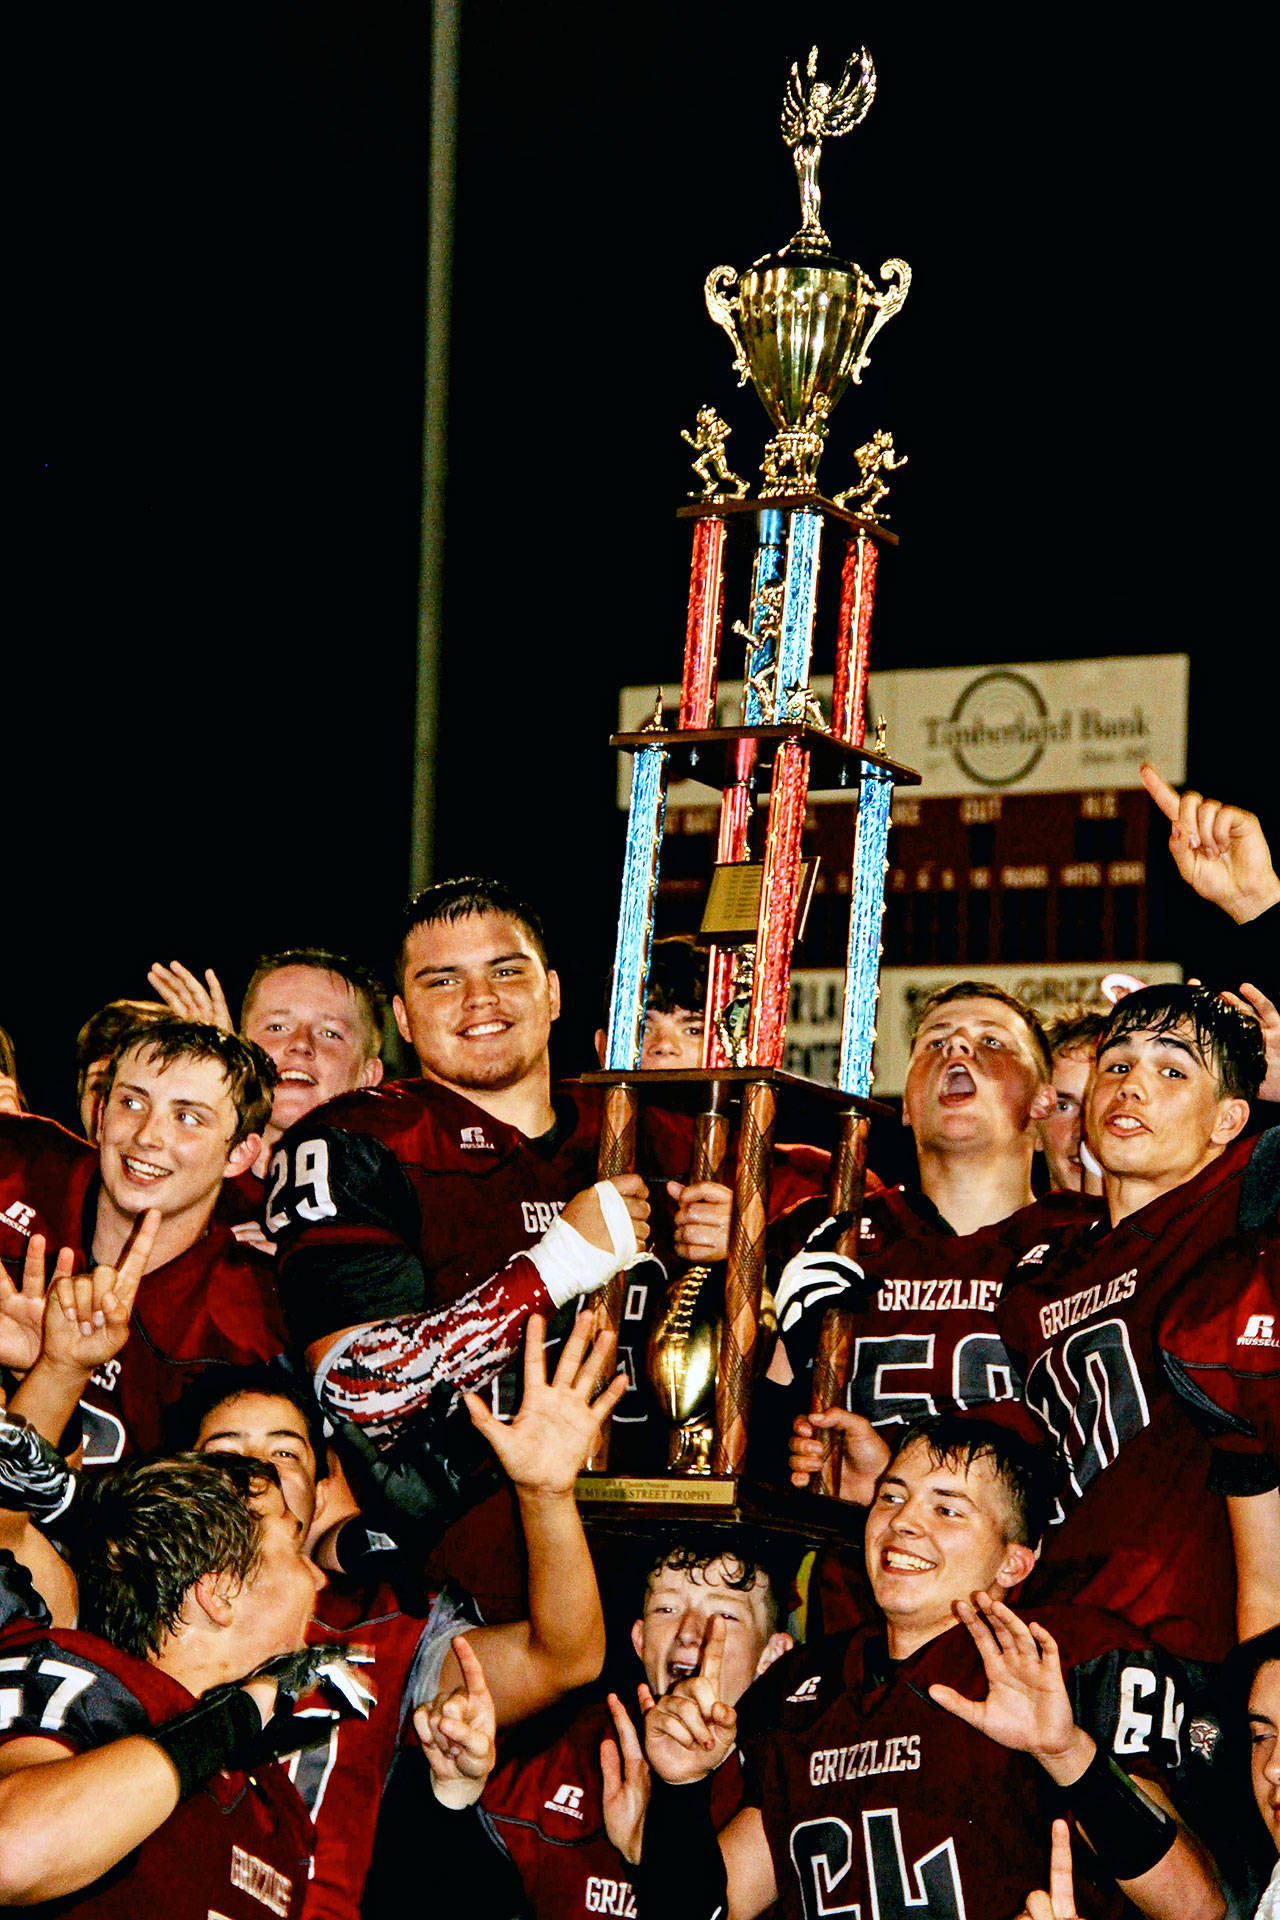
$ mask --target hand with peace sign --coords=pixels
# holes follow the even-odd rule
[[[60,1252],[46,1297],[44,1241],[35,1235],[29,1245],[21,1296],[9,1286],[8,1317],[11,1324],[16,1303],[28,1312],[38,1298],[42,1317],[40,1341],[28,1372],[12,1398],[12,1406],[55,1447],[59,1443],[87,1381],[95,1369],[117,1355],[127,1342],[133,1305],[161,1223],[160,1210],[148,1208],[139,1221],[125,1255],[117,1267],[101,1264],[91,1273],[74,1274],[74,1256],[67,1248]],[[6,1300],[0,1287],[0,1328],[5,1322]]]
[[[645,1713],[645,1749],[652,1768],[669,1784],[678,1785],[697,1780],[714,1771],[728,1757],[736,1742],[737,1710],[722,1697],[721,1680],[728,1623],[719,1615],[709,1624],[696,1673],[678,1682],[656,1702],[647,1684],[639,1689],[640,1704]]]
[[[1025,1908],[1016,1920],[1078,1920],[1074,1891],[1070,1829],[1066,1819],[1056,1818],[1052,1824],[1052,1834],[1048,1891],[1036,1889],[1028,1893]]]
[[[463,1685],[418,1706],[414,1714],[414,1726],[432,1774],[432,1789],[439,1803],[458,1810],[476,1802],[496,1761],[496,1712],[482,1666],[464,1635],[453,1636],[451,1645],[463,1677]]]
[[[20,1287],[15,1285],[6,1268],[0,1262],[0,1365],[20,1374],[28,1373],[40,1357],[46,1308],[45,1236],[36,1233],[27,1242]],[[74,1263],[73,1250],[63,1248],[56,1259],[54,1281],[71,1274]]]
[[[1280,901],[1280,877],[1276,874],[1266,837],[1256,815],[1188,790],[1179,796],[1152,765],[1143,763],[1141,780],[1157,806],[1171,823],[1169,849],[1181,877],[1204,899],[1220,907],[1242,925]]]
[[[128,1339],[131,1312],[162,1219],[159,1208],[145,1212],[118,1267],[100,1264],[90,1273],[74,1274],[62,1268],[61,1255],[45,1316],[43,1358],[52,1367],[87,1375],[120,1352]]]

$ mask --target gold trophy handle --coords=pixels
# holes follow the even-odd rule
[[[902,259],[895,257],[881,264],[880,277],[894,276],[894,284],[874,296],[873,302],[878,310],[875,318],[862,339],[858,361],[851,372],[851,381],[860,385],[861,375],[868,363],[870,346],[879,330],[900,311],[909,293],[912,275],[909,265]]]
[[[727,299],[723,296],[738,280],[737,270],[726,264],[712,270],[704,284],[704,298],[710,318],[726,332],[734,349],[734,370],[738,373],[740,386],[745,385],[750,377],[750,370],[735,319],[739,306],[738,298]]]

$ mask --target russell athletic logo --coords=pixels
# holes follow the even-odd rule
[[[818,1693],[821,1675],[814,1675],[805,1679],[794,1692],[786,1697],[788,1703],[797,1704],[812,1700]]]
[[[581,1821],[584,1817],[580,1809],[584,1793],[583,1788],[563,1782],[558,1788],[553,1798],[544,1803],[544,1808]]]
[[[463,1150],[484,1151],[494,1151],[493,1146],[482,1126],[474,1125],[463,1127],[460,1132],[460,1145]]]
[[[1248,1317],[1243,1334],[1238,1337],[1236,1344],[1240,1346],[1259,1347],[1280,1347],[1280,1343],[1275,1334],[1275,1316],[1266,1314],[1255,1314]]]
[[[24,1203],[14,1202],[0,1215],[0,1219],[25,1237],[30,1237],[32,1224],[36,1217],[35,1210]]]

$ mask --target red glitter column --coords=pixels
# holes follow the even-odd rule
[[[702,730],[713,726],[718,672],[718,655],[723,617],[725,521],[709,517],[695,522],[679,725],[681,729]]]
[[[832,733],[852,745],[861,746],[865,738],[867,674],[877,559],[877,544],[860,528],[847,544],[842,572],[841,593],[832,705]]]
[[[766,838],[749,1039],[749,1060],[755,1066],[776,1067],[781,1061],[789,993],[803,827],[809,776],[809,753],[793,738],[780,747],[774,765]]]

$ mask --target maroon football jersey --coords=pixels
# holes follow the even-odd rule
[[[320,1594],[308,1636],[309,1644],[341,1649],[377,1698],[367,1717],[350,1707],[335,1709],[327,1693],[301,1699],[294,1713],[303,1743],[283,1761],[315,1824],[314,1856],[303,1908],[304,1920],[357,1920],[372,1853],[380,1799],[417,1697],[433,1698],[451,1637],[475,1623],[458,1598],[446,1592],[436,1597],[427,1618],[402,1611],[391,1588],[384,1584],[370,1592],[333,1575]]]
[[[265,1182],[250,1169],[238,1175],[225,1180],[220,1193],[215,1216],[233,1226],[249,1222],[260,1223],[264,1212],[266,1191]]]
[[[995,1310],[1004,1286],[1021,1261],[1045,1257],[1072,1229],[1097,1217],[1097,1204],[1073,1195],[1056,1195],[968,1235],[955,1234],[925,1196],[899,1187],[883,1191],[865,1202],[860,1223],[858,1258],[869,1284],[862,1304],[854,1310],[852,1355],[845,1404],[883,1430],[912,1423],[936,1413],[984,1408],[989,1416],[994,1403],[1008,1402],[1002,1413],[1016,1426],[1024,1423],[1018,1404],[1020,1382],[999,1335]]]
[[[65,1245],[81,1253],[91,1245],[96,1216],[98,1156],[97,1149],[51,1120],[29,1115],[0,1115],[0,1255],[14,1280],[19,1282],[29,1240],[38,1233],[46,1236],[46,1267],[51,1273],[58,1251]]]
[[[215,1217],[200,1240],[183,1254],[145,1274],[136,1297],[128,1341],[119,1355],[95,1372],[81,1400],[85,1467],[108,1465],[132,1453],[157,1450],[165,1444],[164,1416],[196,1373],[211,1361],[246,1363],[269,1359],[284,1349],[284,1326],[277,1299],[273,1261],[235,1241],[229,1226]],[[63,1245],[76,1250],[78,1272],[88,1269],[96,1223],[98,1151],[48,1120],[0,1117],[0,1255],[16,1280],[32,1234],[45,1234],[48,1270]]]
[[[282,1293],[293,1339],[304,1346],[336,1329],[447,1303],[483,1281],[542,1236],[568,1199],[596,1181],[603,1090],[574,1084],[554,1090],[558,1129],[552,1141],[531,1140],[451,1089],[421,1079],[352,1093],[317,1109],[293,1127],[271,1160],[265,1221],[267,1231],[279,1239]],[[612,1467],[618,1471],[653,1471],[666,1463],[665,1433],[644,1371],[648,1329],[663,1292],[657,1267],[641,1264],[627,1277],[618,1357],[633,1386],[613,1415]],[[485,1618],[512,1619],[524,1611],[509,1499],[502,1493],[485,1502],[451,1529],[431,1565],[450,1572],[478,1596]],[[671,1247],[666,1178],[687,1179],[692,1150],[693,1120],[642,1103],[637,1166],[649,1183],[656,1248]],[[770,1212],[782,1211],[815,1190],[827,1157],[813,1149],[779,1150]],[[495,1411],[508,1415],[517,1403],[519,1364],[507,1369],[488,1389]],[[566,1309],[554,1330],[563,1333],[573,1314]]]
[[[1166,1381],[1156,1346],[1155,1327],[1183,1281],[1211,1249],[1233,1235],[1253,1140],[1237,1141],[1193,1179],[1165,1193],[1117,1225],[1081,1229],[1044,1267],[1024,1265],[1001,1298],[998,1324],[1023,1377],[1026,1403],[1057,1442],[1069,1474],[1060,1523],[1050,1528],[1039,1565],[1024,1589],[1026,1606],[1073,1598],[1123,1614],[1176,1654],[1206,1660],[1221,1659],[1234,1643],[1234,1567],[1223,1499],[1208,1488],[1213,1450],[1180,1408]]]
[[[221,1770],[179,1804],[165,1822],[119,1867],[73,1897],[74,1913],[123,1920],[162,1914],[175,1920],[205,1920],[213,1913],[230,1920],[261,1920],[267,1910],[285,1920],[297,1920],[302,1913],[313,1830],[304,1806],[281,1767],[268,1763],[249,1774]],[[0,1634],[6,1713],[0,1725],[0,1743],[22,1737],[54,1738],[76,1754],[158,1726],[196,1704],[188,1689],[159,1670],[87,1634],[16,1627]]]
[[[1042,1432],[1021,1404],[1021,1379],[1000,1337],[995,1311],[1003,1289],[1020,1262],[1041,1260],[1074,1229],[1098,1216],[1098,1203],[1072,1195],[1054,1195],[971,1234],[958,1236],[924,1194],[895,1186],[866,1199],[860,1216],[858,1258],[868,1283],[852,1313],[852,1346],[845,1405],[880,1429],[892,1446],[903,1427],[939,1412],[978,1411],[1038,1440]],[[874,1617],[875,1607],[857,1546],[841,1553],[819,1552],[810,1589],[816,1617],[828,1633]]]
[[[604,1822],[600,1748],[603,1738],[617,1739],[612,1716],[605,1702],[588,1707],[552,1745],[539,1754],[501,1761],[486,1785],[481,1802],[486,1818],[519,1870],[533,1920],[573,1920],[589,1914],[636,1915],[631,1866],[609,1841]],[[735,1753],[715,1772],[712,1785],[712,1815],[717,1828],[727,1824],[742,1802],[742,1766]]]
[[[1166,1375],[1186,1409],[1216,1437],[1225,1451],[1266,1452],[1273,1462],[1280,1462],[1280,1240],[1274,1232],[1249,1237],[1213,1256],[1174,1295],[1156,1332]]]
[[[890,1661],[882,1632],[871,1629],[811,1644],[784,1657],[746,1694],[739,1710],[748,1765],[745,1801],[761,1811],[785,1920],[861,1914],[904,1920],[915,1910],[934,1920],[1005,1920],[1021,1910],[1028,1888],[1044,1884],[1051,1818],[1044,1801],[1048,1777],[1031,1757],[1002,1747],[930,1700],[928,1686],[940,1682],[975,1700],[990,1690],[978,1652],[963,1626],[942,1633],[900,1664]],[[1157,1778],[1180,1760],[1186,1704],[1178,1680],[1128,1624],[1092,1609],[1044,1609],[1032,1614],[1056,1638],[1077,1721],[1131,1773]],[[1086,1848],[1077,1851],[1078,1911],[1093,1915],[1120,1901],[1113,1892],[1101,1902],[1085,1882]]]

